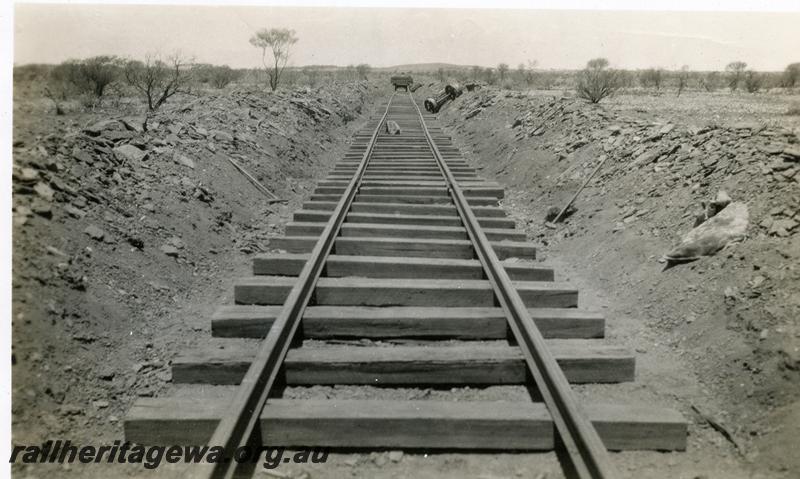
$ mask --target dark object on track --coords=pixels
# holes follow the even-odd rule
[[[422,87],[422,84],[420,83],[415,83],[410,87],[410,91],[412,92],[416,92],[415,91]]]
[[[445,91],[441,91],[437,96],[426,99],[424,103],[425,110],[431,113],[437,113],[446,102],[452,99],[450,94]]]
[[[409,75],[397,75],[391,77],[391,82],[395,90],[402,88],[406,91],[409,91],[409,87],[413,84],[413,78]]]

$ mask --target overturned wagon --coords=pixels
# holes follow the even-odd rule
[[[391,77],[391,82],[395,90],[402,88],[408,91],[413,83],[413,78],[409,75],[397,75]]]

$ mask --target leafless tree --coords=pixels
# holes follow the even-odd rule
[[[273,91],[277,89],[281,77],[290,57],[290,49],[298,40],[294,30],[282,28],[260,29],[249,41],[254,46],[261,49],[262,53],[262,62],[269,80],[269,86]],[[267,62],[267,50],[271,51],[272,57],[271,63]]]
[[[728,86],[731,91],[736,91],[743,77],[748,63],[741,61],[735,61],[728,64],[725,69],[728,75]]]
[[[617,71],[609,68],[609,63],[607,59],[603,58],[598,58],[588,61],[585,69],[578,73],[577,91],[577,95],[582,98],[586,99],[592,103],[597,103],[606,97],[613,94],[619,87],[619,76]]]
[[[191,61],[176,53],[163,60],[157,55],[147,55],[144,62],[133,60],[128,61],[125,65],[124,74],[126,81],[143,96],[147,103],[149,111],[155,111],[174,95],[178,93],[189,93],[191,89],[192,72]]]
[[[689,79],[689,67],[685,64],[677,74],[677,91],[676,96],[680,96],[683,90],[687,87]]]

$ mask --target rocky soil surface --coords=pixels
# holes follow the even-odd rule
[[[344,152],[352,133],[362,122],[374,97],[373,87],[363,83],[269,92],[241,87],[179,98],[145,120],[136,101],[90,111],[73,109],[65,116],[53,116],[49,105],[20,88],[15,91],[13,160],[13,296],[12,403],[14,444],[37,444],[46,439],[62,438],[86,444],[108,444],[122,437],[121,419],[136,397],[157,395],[171,383],[169,360],[188,345],[210,336],[209,313],[230,294],[233,277],[246,271],[250,255],[265,249],[316,182]],[[273,202],[228,160],[234,161],[285,202]],[[31,470],[26,466],[14,466],[21,477],[42,477],[53,472]],[[67,467],[55,469],[57,476],[82,476],[85,470]]]
[[[584,300],[607,311],[610,340],[636,348],[641,387],[672,401],[692,422],[690,448],[700,448],[741,471],[742,477],[797,477],[800,467],[792,445],[800,430],[800,323],[800,269],[800,117],[785,114],[798,95],[744,95],[692,93],[681,96],[619,96],[597,106],[551,92],[521,92],[484,88],[461,97],[441,111],[447,125],[470,160],[488,177],[494,177],[510,188],[505,204],[533,240],[543,245],[543,258],[597,297]],[[719,209],[714,200],[745,202],[750,216],[745,239],[693,262],[666,265],[659,261],[687,232]],[[576,201],[565,222],[549,223],[601,162],[605,162]],[[675,477],[694,473],[724,478],[712,463],[678,467]],[[710,448],[697,440],[704,435],[717,445]]]

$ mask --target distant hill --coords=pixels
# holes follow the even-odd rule
[[[434,72],[441,68],[447,70],[452,70],[469,69],[473,67],[469,65],[460,65],[444,63],[420,63],[418,64],[406,64],[387,67],[373,67],[373,70],[378,71],[401,72],[415,73]]]

